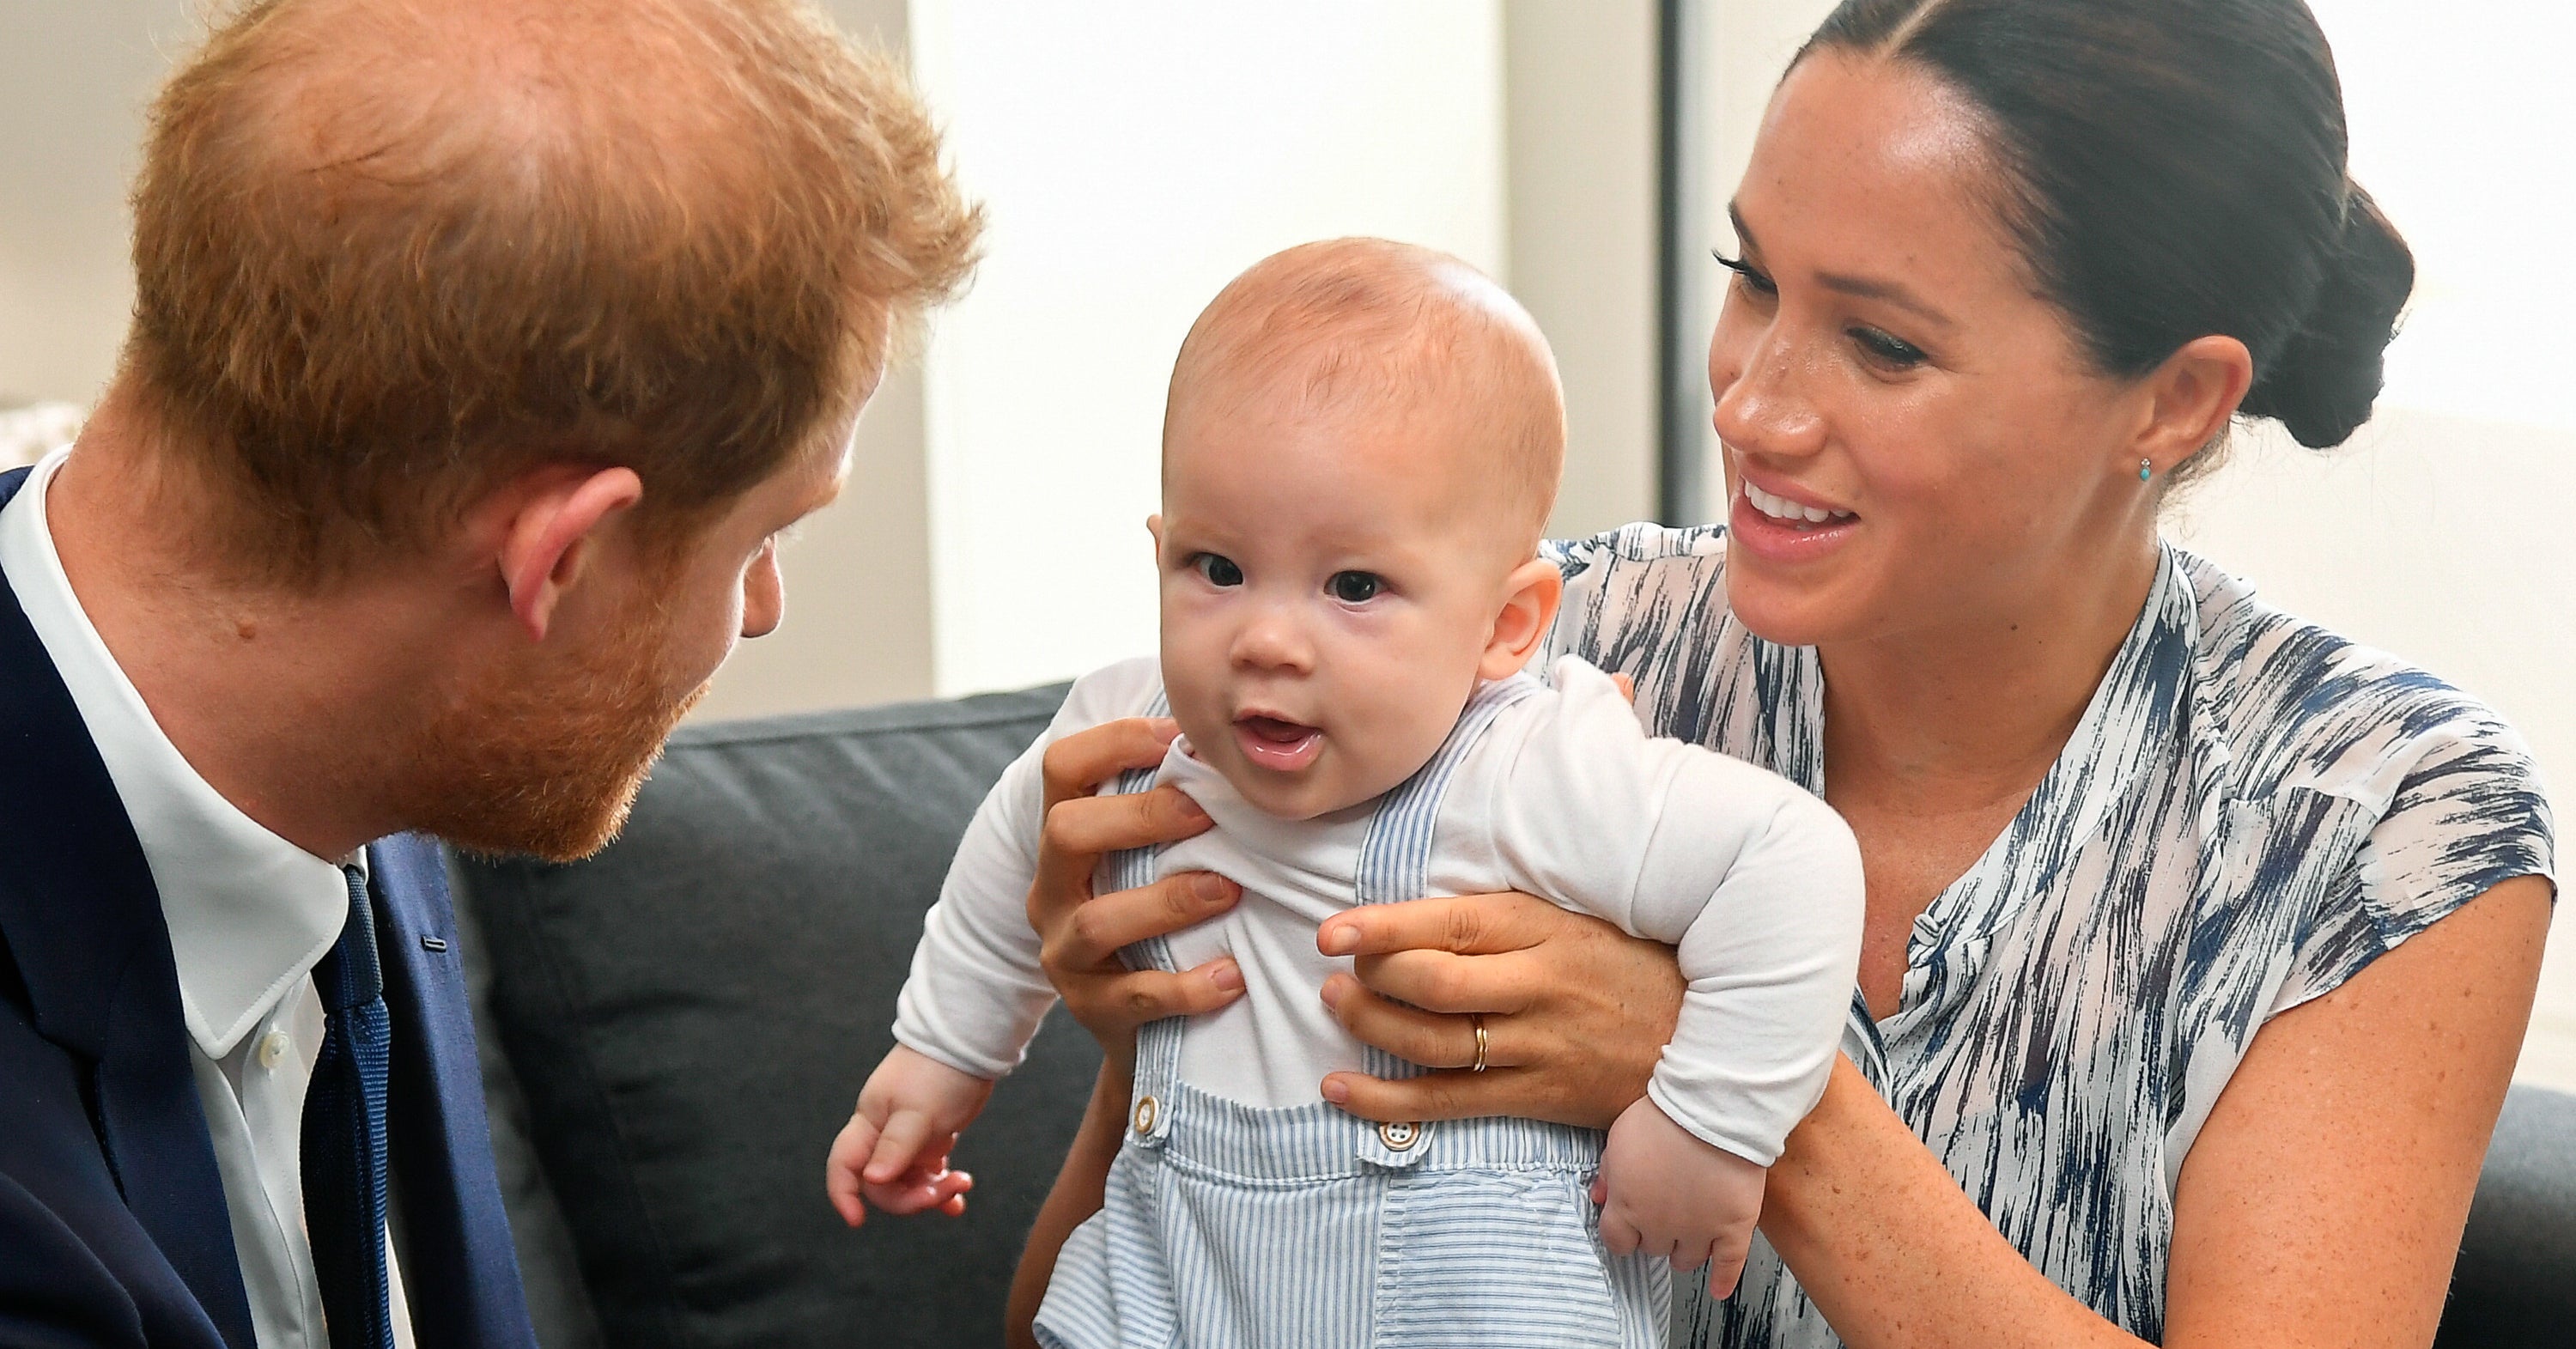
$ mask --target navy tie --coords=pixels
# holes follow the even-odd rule
[[[325,1010],[326,1028],[302,1115],[300,1157],[307,1225],[332,1349],[392,1349],[385,1240],[388,1188],[386,1103],[391,1033],[365,879],[356,867],[344,867],[350,898],[350,915],[339,941],[315,968],[313,977]]]

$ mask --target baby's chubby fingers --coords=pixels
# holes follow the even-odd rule
[[[875,1125],[862,1114],[855,1114],[835,1139],[827,1159],[826,1178],[827,1198],[847,1226],[858,1227],[865,1219],[862,1170],[875,1147],[877,1132]]]
[[[947,1168],[943,1158],[932,1164],[914,1168],[892,1182],[883,1184],[869,1183],[863,1188],[867,1203],[888,1213],[906,1215],[937,1210],[949,1216],[960,1216],[966,1208],[965,1196],[973,1187],[973,1177],[966,1172]]]
[[[1668,1221],[1670,1215],[1658,1213],[1654,1204],[1633,1202],[1614,1181],[1600,1210],[1601,1231],[1606,1235],[1615,1229],[1626,1235],[1626,1249],[1613,1248],[1619,1254],[1641,1253],[1649,1257],[1668,1260],[1680,1269],[1684,1250],[1696,1251],[1703,1248],[1691,1245]]]
[[[1605,1247],[1611,1254],[1624,1257],[1634,1253],[1640,1246],[1643,1237],[1635,1225],[1621,1212],[1605,1208],[1601,1214],[1599,1232]]]
[[[914,1110],[897,1110],[887,1120],[879,1133],[862,1169],[863,1179],[872,1184],[886,1184],[894,1181],[910,1169],[934,1127],[927,1114]]]
[[[1748,1223],[1721,1228],[1709,1246],[1707,1257],[1709,1290],[1712,1297],[1722,1299],[1730,1295],[1736,1287],[1749,1254],[1749,1245],[1753,1227]]]

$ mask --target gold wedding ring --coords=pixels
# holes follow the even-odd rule
[[[1478,1074],[1488,1069],[1489,1036],[1482,1014],[1471,1014],[1475,1041],[1475,1051],[1470,1071]]]

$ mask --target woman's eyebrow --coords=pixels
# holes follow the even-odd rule
[[[1737,237],[1740,251],[1747,254],[1758,252],[1758,245],[1740,213],[1740,207],[1731,199],[1726,210],[1731,225]]]
[[[1816,279],[1821,286],[1838,293],[1884,302],[1905,310],[1942,329],[1956,328],[1955,322],[1942,312],[1916,296],[1899,282],[1832,273],[1819,273]]]
[[[1945,313],[1915,295],[1900,282],[1838,273],[1821,273],[1815,278],[1820,285],[1841,294],[1884,302],[1906,310],[1943,329],[1955,329],[1957,323]],[[1736,205],[1731,201],[1726,211],[1742,250],[1749,255],[1759,253],[1759,246]]]

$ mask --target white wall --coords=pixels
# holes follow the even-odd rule
[[[1568,428],[1566,470],[1549,532],[1560,537],[1594,533],[1653,515],[1656,465],[1656,18],[1653,0],[1514,0],[1504,7],[1509,285],[1537,321],[1554,349],[1565,391]]]
[[[1154,576],[1143,520],[1155,508],[1160,412],[1170,361],[1190,321],[1228,278],[1263,255],[1294,242],[1351,232],[1384,235],[1446,249],[1499,274],[1506,261],[1500,7],[1490,0],[1219,5],[1173,0],[1103,6],[1035,6],[999,0],[914,0],[910,14],[917,69],[947,127],[960,174],[991,210],[988,258],[969,297],[940,320],[927,357],[930,518],[937,687],[949,693],[1063,677],[1155,647]]]
[[[922,383],[918,360],[902,356],[863,414],[856,436],[850,477],[841,502],[801,524],[779,554],[788,601],[788,618],[776,632],[738,647],[693,718],[709,720],[927,697],[933,692],[930,557],[926,504]],[[906,50],[907,18],[905,0],[824,0],[824,7],[853,35],[899,55]]]
[[[61,400],[87,406],[104,386],[125,330],[132,294],[125,191],[140,149],[141,111],[166,71],[166,51],[191,40],[190,0],[8,0],[0,5],[0,400]]]

